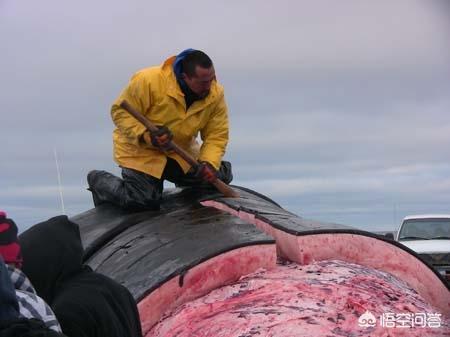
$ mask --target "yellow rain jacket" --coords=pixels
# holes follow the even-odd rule
[[[194,102],[187,111],[184,96],[178,84],[172,66],[176,56],[172,56],[161,65],[144,69],[134,74],[127,86],[113,104],[111,111],[111,115],[116,127],[113,133],[114,151],[114,159],[120,166],[137,170],[148,174],[157,178],[161,178],[168,156],[176,160],[186,174],[190,167],[181,157],[172,152],[165,154],[143,142],[142,135],[146,131],[145,127],[127,112],[119,106],[122,101],[126,100],[154,124],[159,126],[164,125],[170,129],[174,136],[173,141],[200,161],[207,161],[218,169],[228,141],[229,129],[227,107],[225,102],[223,87],[214,80],[208,96]],[[193,145],[199,132],[203,142],[199,152],[195,153]]]

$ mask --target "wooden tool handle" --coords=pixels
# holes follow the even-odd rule
[[[119,105],[124,109],[140,122],[151,132],[157,131],[159,129],[143,115],[133,107],[125,100]],[[179,155],[188,163],[192,166],[196,166],[199,165],[198,161],[194,158],[187,152],[172,141],[170,141],[169,145],[172,150]],[[238,193],[228,185],[223,182],[219,179],[216,179],[212,184],[226,197],[230,197],[235,198],[239,197]]]
[[[224,182],[217,178],[213,183],[212,181],[212,185],[214,185],[217,189],[219,191],[226,197],[234,198],[238,198],[241,196],[235,190],[228,185],[224,183]]]

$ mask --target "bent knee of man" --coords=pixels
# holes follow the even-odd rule
[[[123,208],[134,210],[159,210],[162,196],[162,194],[160,191],[152,189],[144,190],[137,190],[129,187],[123,197]]]

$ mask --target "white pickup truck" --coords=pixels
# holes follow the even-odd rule
[[[432,214],[428,215],[418,215],[405,217],[397,232],[395,239],[420,255],[425,260],[431,264],[449,283],[450,281],[450,215],[438,214]]]

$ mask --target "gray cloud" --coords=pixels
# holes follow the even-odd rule
[[[165,2],[130,1],[62,2],[52,0],[22,1],[2,0],[0,4],[0,32],[3,44],[0,80],[2,162],[0,166],[0,207],[17,220],[21,229],[59,213],[60,205],[53,151],[58,150],[67,214],[72,215],[92,207],[91,200],[86,188],[85,175],[92,167],[118,172],[111,155],[111,131],[113,127],[108,108],[135,70],[164,61],[165,57],[188,47],[205,49],[215,62],[219,79],[225,86],[230,112],[232,137],[226,157],[234,163],[236,182],[270,196],[290,210],[305,216],[363,227],[388,227],[408,213],[447,212],[450,199],[449,167],[450,119],[450,45],[450,11],[447,1],[342,1],[338,4],[326,1],[229,1],[212,4],[206,0]]]

